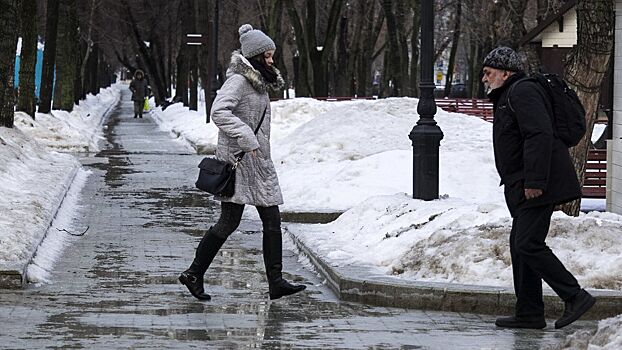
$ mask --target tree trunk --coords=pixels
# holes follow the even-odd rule
[[[412,21],[413,28],[411,36],[411,52],[410,75],[410,84],[412,96],[416,97],[420,95],[419,88],[419,82],[420,78],[419,69],[419,35],[421,30],[420,1],[418,0],[411,0],[411,8],[413,12],[413,16]]]
[[[88,65],[89,71],[84,73],[89,75],[89,79],[88,92],[94,95],[98,94],[99,92],[100,85],[98,72],[99,70],[100,57],[101,55],[98,44],[94,44],[92,48],[92,52],[89,56],[89,61]]]
[[[444,97],[449,97],[451,91],[453,80],[454,69],[461,32],[462,0],[456,0],[456,5],[455,20],[453,36],[452,41],[452,45],[449,58],[448,67],[446,78],[446,82],[444,92]]]
[[[385,61],[385,69],[388,74],[386,78],[391,84],[388,92],[388,96],[401,96],[402,91],[401,76],[400,46],[398,39],[398,27],[395,13],[393,10],[393,0],[382,0],[382,7],[385,15],[387,26],[388,45],[387,52],[388,61]]]
[[[58,20],[59,0],[48,0],[46,8],[46,25],[45,44],[42,69],[42,76],[40,93],[39,112],[42,113],[50,113],[52,105],[52,98],[54,83],[55,62],[56,58],[57,34]]]
[[[351,95],[350,91],[351,79],[354,75],[348,69],[349,58],[348,45],[348,17],[342,16],[340,23],[339,36],[336,55],[337,54],[335,74],[332,75],[335,77],[335,89],[334,96],[347,96]]]
[[[22,47],[20,57],[20,66],[17,111],[22,111],[35,118],[36,101],[35,92],[35,70],[37,55],[37,6],[35,1],[27,1],[23,0],[21,4],[20,14],[21,20]]]
[[[87,74],[86,69],[87,65],[91,62],[90,57],[94,43],[92,38],[93,34],[93,28],[95,13],[97,6],[96,0],[91,0],[89,16],[87,33],[85,41],[86,45],[86,50],[82,59],[80,68],[81,86],[82,90],[86,93],[88,89],[87,87],[90,85],[87,80],[90,78],[90,74]]]
[[[56,52],[56,73],[57,85],[55,89],[54,99],[54,108],[71,112],[74,106],[75,86],[77,68],[78,42],[76,0],[61,0],[59,8],[58,43],[58,48]]]
[[[312,96],[312,90],[311,86],[312,82],[310,78],[308,70],[309,60],[309,55],[306,37],[301,20],[293,0],[286,0],[285,3],[290,21],[294,29],[296,46],[298,50],[298,55],[294,56],[295,82],[296,97],[307,97]]]
[[[192,68],[189,71],[189,95],[190,93],[189,102],[189,109],[191,110],[198,111],[198,69],[196,65],[196,58],[190,61],[195,64],[190,63]],[[196,57],[196,52],[192,55]]]
[[[581,184],[583,183],[589,143],[597,115],[600,90],[602,80],[608,67],[613,48],[614,32],[615,27],[614,0],[579,0],[576,5],[577,17],[577,46],[570,52],[567,62],[565,77],[571,87],[575,89],[586,111],[586,121],[587,131],[585,136],[579,144],[571,149],[570,153],[574,163],[576,172]],[[580,209],[580,199],[563,205],[562,209],[567,215],[578,216]]]
[[[0,73],[0,126],[12,128],[14,121],[14,106],[15,102],[14,93],[14,81],[15,53],[17,45],[17,25],[16,21],[18,14],[18,7],[19,5],[17,0],[0,0],[0,72],[7,72],[5,73]]]
[[[307,68],[311,67],[312,73],[312,89],[309,90],[313,96],[328,96],[328,83],[327,74],[328,62],[335,43],[336,34],[342,6],[344,2],[340,0],[334,0],[330,7],[327,23],[321,43],[317,40],[316,2],[312,0],[306,0],[306,6],[307,12],[303,30],[303,25],[292,0],[287,0],[286,3],[288,13],[296,34],[296,44],[300,53],[299,72],[300,76],[298,81],[304,84],[308,77]],[[304,96],[299,94],[297,89],[297,96]]]
[[[273,58],[276,66],[280,71],[283,78],[287,85],[281,91],[271,92],[271,97],[283,98],[283,90],[287,90],[289,81],[288,72],[286,68],[283,52],[284,45],[282,28],[283,18],[283,1],[279,0],[270,0],[268,3],[268,10],[267,17],[264,15],[265,11],[259,11],[262,15],[261,19],[262,27],[266,28],[266,33],[275,43],[277,49]]]

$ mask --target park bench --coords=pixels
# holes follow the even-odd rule
[[[584,183],[582,189],[583,198],[606,198],[606,179],[607,155],[606,150],[599,150],[593,149],[589,150],[584,177]]]

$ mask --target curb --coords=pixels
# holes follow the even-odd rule
[[[49,217],[47,228],[35,237],[41,237],[36,242],[30,246],[29,253],[27,258],[17,262],[6,264],[0,264],[0,288],[5,288],[16,289],[25,288],[27,283],[27,268],[34,257],[41,242],[45,239],[50,228],[73,182],[81,166],[78,162],[76,166],[70,170],[68,175],[60,186],[61,189],[58,194],[56,204],[51,207],[55,207],[54,214]],[[120,101],[120,94],[115,100],[106,110],[102,116],[98,128],[101,128],[104,122],[109,116],[112,110],[117,106]]]
[[[27,283],[27,267],[34,257],[37,251],[38,247],[45,238],[49,229],[61,206],[81,166],[79,164],[72,168],[62,184],[59,185],[60,189],[56,201],[52,207],[55,207],[54,213],[48,219],[48,224],[44,231],[35,236],[40,238],[33,243],[29,248],[29,253],[27,258],[20,261],[8,264],[0,264],[0,288],[8,288],[15,289],[24,288]]]
[[[513,314],[516,301],[513,288],[433,282],[409,281],[387,275],[379,275],[372,273],[371,266],[333,266],[309,248],[297,237],[290,230],[285,229],[299,250],[306,255],[317,270],[326,280],[328,285],[340,300],[355,302],[377,306],[442,311],[487,314],[509,315]],[[589,291],[597,300],[596,304],[581,318],[594,320],[611,317],[622,314],[622,292],[594,290]],[[564,310],[564,304],[552,290],[544,290],[545,317],[550,318],[558,318]]]

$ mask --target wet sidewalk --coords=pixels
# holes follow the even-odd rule
[[[284,252],[285,278],[306,284],[309,289],[298,295],[269,302],[261,252],[261,223],[245,219],[220,252],[206,276],[206,288],[213,298],[211,302],[201,302],[191,297],[185,288],[177,282],[177,276],[189,263],[202,234],[217,218],[218,204],[193,187],[201,157],[160,130],[147,114],[142,120],[132,118],[129,94],[124,92],[123,100],[107,122],[107,143],[104,151],[81,159],[85,169],[93,171],[83,191],[76,227],[90,227],[85,236],[72,238],[52,274],[51,283],[19,290],[0,290],[0,347],[4,349],[84,348],[89,349],[185,349],[197,347],[215,349],[259,348],[274,349],[539,349],[560,342],[566,335],[578,329],[571,326],[561,331],[503,330],[494,327],[494,316],[386,308],[339,301],[307,261],[290,250]],[[582,323],[582,328],[595,328],[595,322]]]

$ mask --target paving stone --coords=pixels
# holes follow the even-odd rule
[[[30,286],[23,290],[0,290],[0,349],[62,349],[75,348],[98,349],[181,349],[196,348],[225,349],[248,348],[279,349],[535,349],[554,344],[578,328],[595,328],[595,322],[580,322],[560,331],[554,331],[551,323],[545,331],[519,331],[496,329],[493,316],[458,313],[421,311],[371,306],[338,300],[315,272],[306,268],[295,253],[288,250],[284,252],[285,276],[308,286],[307,292],[273,301],[268,300],[261,250],[261,222],[244,218],[239,230],[230,237],[206,274],[206,288],[213,298],[209,303],[195,300],[177,280],[177,276],[190,262],[201,236],[217,218],[218,204],[192,187],[200,157],[159,130],[148,114],[142,119],[132,119],[130,95],[125,91],[122,101],[107,124],[107,145],[99,154],[81,156],[82,165],[93,172],[82,193],[80,216],[76,217],[75,227],[90,227],[85,236],[73,238],[53,270],[50,283]]]

